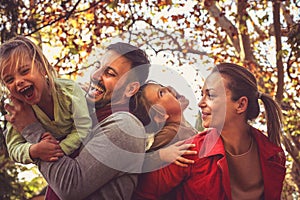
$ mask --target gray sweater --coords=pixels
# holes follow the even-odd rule
[[[75,159],[65,156],[54,162],[50,162],[38,161],[37,163],[41,172],[50,186],[61,199],[130,199],[133,191],[137,184],[137,173],[140,173],[143,165],[145,146],[145,131],[143,126],[137,118],[128,112],[116,112],[97,124],[93,129],[91,134],[83,143],[84,145],[80,153]],[[45,131],[39,122],[30,125],[23,130],[22,135],[28,142],[35,143],[39,142],[41,136]]]

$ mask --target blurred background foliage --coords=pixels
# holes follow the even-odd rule
[[[287,152],[288,160],[287,164],[288,172],[284,183],[283,199],[299,199],[300,175],[300,101],[300,61],[300,0],[285,1],[259,0],[202,0],[198,1],[168,0],[148,1],[114,0],[0,0],[0,42],[2,43],[16,35],[27,35],[43,48],[44,52],[61,76],[75,79],[86,71],[88,67],[88,59],[95,51],[95,47],[102,48],[104,44],[116,37],[147,50],[151,56],[160,56],[164,58],[162,65],[182,67],[197,65],[194,69],[196,74],[200,73],[201,65],[211,61],[215,63],[226,62],[234,62],[242,65],[250,70],[256,75],[261,91],[271,94],[281,105],[284,115],[284,134],[282,142]],[[36,171],[35,167],[22,166],[10,161],[6,152],[3,135],[0,133],[0,199],[29,199],[38,193],[46,184],[43,179]],[[1,132],[5,131],[6,124],[4,117],[3,103],[6,98],[4,88],[1,88],[0,114]],[[34,179],[27,180],[20,178],[19,174],[25,171],[32,171],[37,174]],[[266,123],[263,114],[258,121],[262,124]]]

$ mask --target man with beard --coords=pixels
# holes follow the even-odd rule
[[[142,123],[134,116],[129,111],[129,101],[131,96],[137,92],[140,86],[144,83],[148,76],[149,70],[149,61],[145,52],[135,47],[125,43],[117,43],[109,46],[101,61],[96,64],[94,70],[91,75],[90,86],[87,92],[87,100],[94,108],[95,123],[92,131],[88,138],[83,142],[83,147],[77,157],[73,158],[63,155],[58,150],[55,156],[60,158],[57,162],[51,162],[37,161],[40,171],[43,175],[50,186],[61,199],[130,199],[133,191],[137,184],[137,173],[141,172],[143,162],[145,146],[145,132]],[[6,116],[16,129],[21,132],[25,139],[33,144],[40,142],[48,142],[54,147],[59,148],[58,142],[45,131],[41,125],[36,119],[30,107],[13,99],[14,106],[6,106],[7,111],[11,114]],[[38,150],[31,148],[30,153]]]

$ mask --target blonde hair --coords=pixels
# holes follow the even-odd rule
[[[50,89],[55,91],[54,78],[57,77],[57,74],[53,67],[52,67],[40,48],[30,40],[23,36],[17,36],[2,44],[0,48],[0,74],[1,82],[4,86],[3,79],[3,73],[6,68],[11,68],[16,70],[20,64],[24,63],[28,58],[31,59],[31,67],[36,66],[41,73],[45,73],[45,80],[48,82]]]

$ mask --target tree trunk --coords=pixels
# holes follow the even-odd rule
[[[246,62],[256,63],[254,58],[249,35],[246,20],[247,22],[248,16],[248,14],[246,10],[247,6],[247,0],[238,0],[237,5],[237,12],[238,14],[237,19],[237,23],[239,35],[239,41],[241,51],[240,53],[240,57],[241,61]]]
[[[279,103],[282,101],[283,97],[283,93],[284,77],[283,73],[284,74],[282,58],[282,49],[281,36],[280,17],[280,2],[278,1],[273,1],[273,10],[274,28],[276,44],[276,55],[277,75],[278,79],[277,84],[276,99]]]

